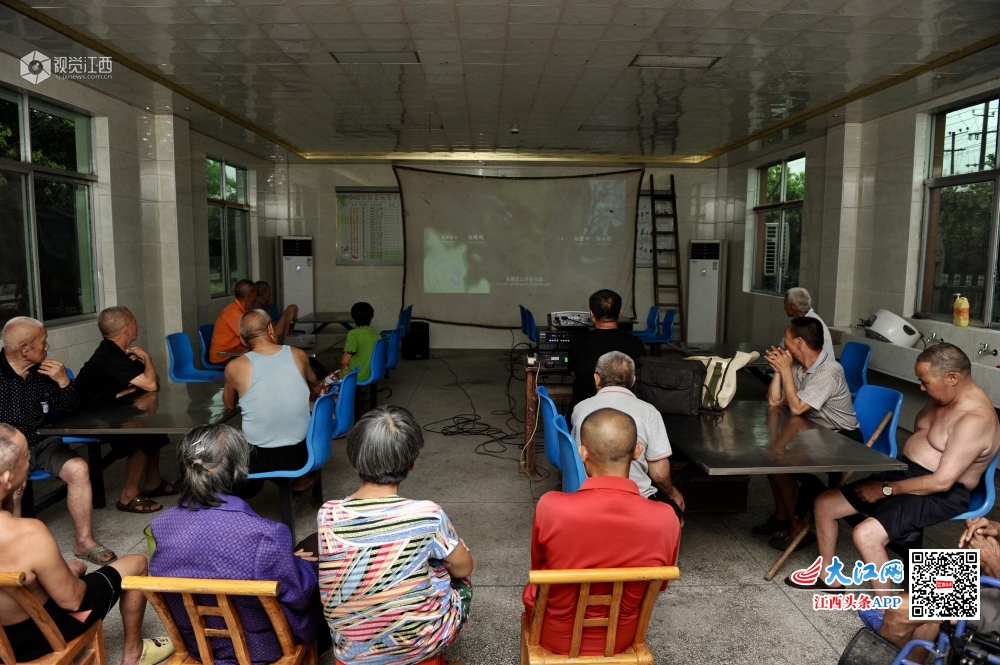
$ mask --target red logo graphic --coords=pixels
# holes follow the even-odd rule
[[[953,576],[940,576],[935,578],[934,583],[935,584],[934,589],[936,593],[948,593],[954,590],[955,581]]]
[[[816,583],[820,575],[822,567],[822,557],[820,556],[807,568],[797,570],[791,574],[791,580],[797,584],[812,585]]]

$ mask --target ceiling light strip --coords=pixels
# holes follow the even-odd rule
[[[378,153],[336,153],[310,152],[300,155],[308,160],[318,160],[334,162],[353,162],[450,161],[473,162],[477,161],[502,162],[540,162],[601,164],[605,163],[652,164],[696,164],[710,158],[705,155],[680,156],[674,155],[661,157],[642,155],[557,154],[520,152],[514,153],[492,152],[417,152],[399,153],[394,152]]]
[[[713,158],[750,144],[766,137],[874,94],[885,90],[988,48],[1000,44],[1000,33],[980,41],[880,82],[864,87],[850,94],[815,109],[796,116],[779,124],[751,135],[746,138],[709,152],[702,161]]]
[[[0,0],[0,4],[5,5],[58,33],[96,52],[108,57],[139,74],[192,101],[208,109],[226,119],[295,154],[302,155],[302,151],[268,131],[257,126],[243,118],[171,81],[160,74],[116,51],[96,40],[17,0]]]

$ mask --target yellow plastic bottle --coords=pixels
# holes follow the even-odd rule
[[[970,308],[968,299],[956,293],[953,308],[953,325],[961,327],[967,327],[969,324],[969,310]]]

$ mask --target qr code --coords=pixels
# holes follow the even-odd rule
[[[910,575],[909,580],[910,602],[909,619],[914,620],[980,620],[980,568],[979,549],[915,549],[909,551]]]

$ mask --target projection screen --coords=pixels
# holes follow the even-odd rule
[[[440,322],[492,327],[520,327],[518,304],[531,309],[541,327],[549,311],[586,310],[589,294],[606,287],[623,296],[623,315],[633,316],[634,256],[638,194],[644,170],[639,169],[582,176],[543,178],[490,177],[438,172],[396,166],[395,171],[401,192],[405,241],[404,305],[413,304],[415,317]]]

